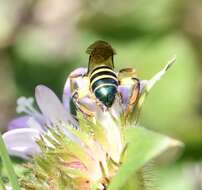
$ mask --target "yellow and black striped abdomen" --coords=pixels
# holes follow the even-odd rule
[[[116,74],[110,67],[106,66],[102,66],[95,68],[91,73],[90,77],[90,81],[91,89],[95,95],[105,106],[110,107],[111,107],[115,99],[117,91],[118,84],[118,80]]]

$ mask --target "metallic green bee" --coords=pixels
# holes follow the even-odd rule
[[[119,86],[131,87],[132,88],[128,103],[128,109],[135,104],[139,94],[140,86],[139,80],[136,77],[136,71],[131,68],[123,69],[116,73],[114,69],[114,62],[113,57],[115,53],[111,45],[104,41],[97,41],[88,47],[86,52],[90,55],[89,60],[87,73],[85,73],[82,77],[83,80],[86,80],[86,84],[85,88],[81,89],[76,89],[71,81],[71,87],[74,101],[79,109],[88,115],[92,115],[91,111],[89,111],[83,104],[78,104],[79,100],[86,96],[90,97],[96,100],[96,102],[103,105],[104,107],[109,108],[112,106],[117,96],[119,96],[122,100],[123,96],[122,93],[118,89]],[[72,81],[74,78],[81,77],[81,75],[70,75]]]
[[[96,98],[100,100],[106,107],[111,107],[115,99],[117,93],[118,81],[117,75],[114,71],[114,66],[113,59],[114,51],[110,45],[104,42],[100,41],[93,44],[87,49],[87,53],[91,54],[90,55],[89,61],[88,70],[87,74],[90,80],[90,87],[91,91],[95,94]]]

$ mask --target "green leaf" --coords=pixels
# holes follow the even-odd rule
[[[123,165],[120,168],[117,175],[113,178],[109,186],[108,190],[116,190],[121,189],[121,188],[132,175],[140,169],[146,164],[153,159],[168,149],[173,148],[180,147],[178,146],[183,145],[178,141],[162,135],[154,132],[152,132],[142,127],[138,127],[134,128],[128,128],[126,131],[126,140],[128,144],[127,152],[125,157],[123,161]]]
[[[2,159],[4,165],[7,172],[8,177],[10,182],[13,189],[14,190],[20,190],[20,188],[17,181],[17,177],[15,173],[14,168],[13,169],[12,163],[10,159],[4,143],[2,137],[0,133],[0,155]]]

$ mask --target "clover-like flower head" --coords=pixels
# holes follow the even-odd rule
[[[70,190],[87,190],[94,189],[105,190],[113,176],[115,176],[124,158],[127,147],[124,135],[124,130],[137,122],[139,112],[145,97],[151,88],[160,78],[170,66],[173,62],[173,59],[165,68],[158,73],[150,80],[144,80],[140,81],[140,91],[137,102],[129,111],[127,109],[131,92],[133,90],[132,86],[126,85],[122,85],[118,87],[118,91],[122,97],[122,101],[117,97],[111,108],[103,110],[101,106],[93,99],[89,98],[83,98],[80,103],[93,112],[93,116],[89,116],[82,112],[76,107],[73,115],[72,106],[72,95],[70,83],[70,78],[67,79],[64,90],[62,103],[54,93],[47,87],[43,85],[36,86],[35,97],[39,110],[34,105],[34,99],[22,97],[17,100],[17,112],[24,114],[10,122],[7,132],[3,136],[5,143],[10,154],[24,159],[29,160],[26,166],[28,170],[28,174],[20,179],[20,184],[24,189],[37,190],[46,190],[50,189],[57,190],[64,188]],[[80,89],[85,88],[85,80],[81,77],[75,81],[75,85]],[[85,74],[88,70],[84,68],[78,68],[70,74]]]

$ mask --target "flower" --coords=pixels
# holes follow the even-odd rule
[[[122,162],[127,146],[124,137],[123,129],[130,127],[132,123],[136,123],[144,99],[152,87],[164,74],[174,61],[173,59],[166,67],[158,73],[150,81],[140,81],[140,89],[137,104],[130,104],[130,95],[134,89],[131,85],[120,85],[118,90],[123,100],[122,102],[117,96],[112,107],[104,110],[98,103],[89,97],[85,97],[76,103],[76,115],[72,114],[72,109],[71,105],[72,97],[70,82],[72,75],[82,75],[74,81],[74,85],[81,89],[86,86],[83,76],[86,72],[86,68],[79,68],[72,72],[67,80],[64,89],[63,102],[62,104],[56,95],[47,87],[43,85],[36,86],[35,97],[40,113],[33,105],[34,101],[33,98],[28,98],[22,97],[17,100],[17,112],[26,114],[11,121],[8,128],[11,129],[2,136],[7,146],[8,152],[12,155],[27,159],[33,158],[26,166],[28,170],[28,175],[21,178],[20,183],[23,188],[36,190],[39,189],[43,190],[50,189],[57,190],[63,188],[75,190],[89,190],[95,187],[96,189],[103,190],[109,183],[111,179],[117,172]],[[78,105],[82,104],[94,114],[90,116],[80,111]]]

